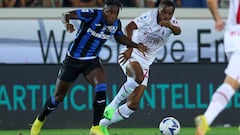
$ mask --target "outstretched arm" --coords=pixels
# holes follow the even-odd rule
[[[126,30],[127,37],[126,35],[120,36],[115,36],[116,41],[124,45],[125,45],[130,48],[133,47],[131,48],[136,48],[140,51],[144,53],[145,52],[147,51],[147,47],[142,44],[137,44],[131,41],[132,36],[134,28],[135,29],[137,29],[137,27],[135,23],[134,22],[130,22],[126,27],[125,31]]]
[[[224,29],[225,23],[222,19],[219,13],[218,8],[218,0],[207,0],[208,7],[215,21],[215,29],[219,31],[220,31]]]
[[[123,64],[127,62],[127,61],[131,56],[131,52],[132,54],[133,49],[132,47],[128,47],[128,49],[122,53],[120,54],[119,61],[120,59],[119,63]],[[132,21],[126,26],[125,31],[127,35],[127,37],[130,41],[131,40],[133,33],[134,30],[137,29],[137,25]],[[145,56],[144,52],[143,53]]]
[[[136,48],[141,52],[144,54],[144,53],[148,51],[148,49],[145,45],[141,44],[142,43],[137,44],[131,41],[126,35],[121,35],[123,36],[115,36],[116,41],[121,44],[128,46],[126,47],[131,47]]]
[[[64,12],[62,15],[62,19],[61,19],[63,24],[65,25],[67,32],[71,32],[70,33],[74,31],[75,31],[73,24],[70,23],[70,19],[77,19],[77,15],[76,11],[72,11],[68,12]]]
[[[133,42],[125,35],[121,36],[115,36],[116,41],[121,44],[126,45],[128,47],[138,48],[139,44],[137,44]]]
[[[133,33],[134,30],[137,29],[137,25],[132,21],[126,26],[125,30],[128,38],[131,40]]]
[[[208,7],[215,21],[217,21],[221,20],[220,13],[219,15],[218,8],[218,0],[207,0]]]

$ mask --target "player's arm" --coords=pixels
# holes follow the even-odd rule
[[[208,7],[215,21],[215,29],[219,31],[220,31],[224,29],[225,23],[222,19],[219,13],[218,8],[218,0],[207,0]]]
[[[162,26],[167,27],[172,30],[173,34],[176,35],[180,35],[181,33],[181,28],[178,26],[174,25],[169,21],[163,20],[165,21],[161,21],[160,24]]]
[[[114,36],[116,41],[121,44],[126,45],[124,46],[136,48],[140,51],[144,53],[145,52],[148,50],[147,47],[142,44],[137,44],[131,41],[130,35],[128,34],[129,37],[127,37],[127,36],[123,34],[123,32],[121,28],[122,28],[121,26],[121,22],[120,19],[118,24],[119,24],[117,31]]]
[[[77,10],[70,11],[68,12],[64,12],[62,15],[62,22],[65,26],[68,32],[73,32],[74,30],[74,26],[70,23],[70,19],[75,19],[80,20],[84,23],[87,23],[93,20],[97,14],[96,10],[90,9],[79,9]]]
[[[119,57],[119,63],[124,64],[127,62],[127,61],[131,56],[133,49],[132,47],[128,47],[128,49],[120,54]],[[137,26],[132,20],[125,28],[126,35],[129,40],[133,39],[132,38],[133,32],[136,28],[137,30]],[[145,55],[144,52],[143,54]]]
[[[127,46],[129,48],[124,52],[119,55],[123,55],[119,57],[121,58],[120,63],[125,63],[127,59],[129,59],[131,55],[132,49],[132,48],[136,48],[141,52],[142,52],[145,57],[145,52],[149,51],[148,50],[148,47],[147,47],[141,43],[137,44],[131,41],[126,35],[121,35],[123,36],[115,36],[116,41],[122,44]]]
[[[75,31],[73,24],[70,23],[70,19],[77,19],[77,15],[76,11],[68,11],[70,12],[66,12],[62,13],[62,18],[61,19],[63,24],[65,25],[67,32],[71,32],[70,33],[74,31]]]
[[[128,38],[131,40],[133,33],[133,31],[137,29],[137,25],[132,21],[126,26],[125,31],[126,33]]]
[[[140,51],[142,52],[146,52],[148,50],[147,47],[142,44],[137,44],[133,42],[125,35],[120,35],[122,36],[115,36],[116,41],[121,44],[126,45],[128,47],[136,48]]]
[[[126,34],[129,39],[131,40],[132,38],[133,32],[136,28],[137,30],[137,25],[132,21],[128,24],[127,25],[125,29]],[[128,48],[124,53],[128,54],[129,56],[127,57],[130,57],[131,54],[133,49],[132,47],[128,47]]]
[[[208,7],[213,17],[216,22],[220,20],[221,20],[220,13],[219,15],[218,8],[218,0],[207,0]]]
[[[180,35],[181,33],[181,28],[178,26],[172,25],[171,22],[169,28],[172,30],[174,35]]]

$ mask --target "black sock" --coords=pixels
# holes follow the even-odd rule
[[[99,125],[100,120],[103,118],[103,113],[106,106],[106,92],[104,91],[99,91],[101,92],[96,92],[96,94],[93,105],[94,109],[94,113],[93,124],[94,126]]]
[[[45,117],[49,115],[52,111],[54,111],[57,106],[58,106],[58,102],[55,101],[54,96],[50,96],[52,97],[49,97],[44,106],[41,113],[39,114],[38,119],[38,120],[43,121],[44,121]]]

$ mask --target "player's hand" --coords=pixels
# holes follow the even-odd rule
[[[141,43],[139,43],[137,47],[138,50],[143,53],[144,57],[146,55],[144,54],[148,51],[148,47],[144,45]]]
[[[119,63],[121,64],[125,64],[130,57],[131,59],[131,53],[132,55],[133,48],[129,48],[124,52],[119,54]]]
[[[223,30],[225,26],[225,22],[223,20],[220,20],[216,21],[215,25],[215,29],[218,31],[222,31]]]
[[[170,21],[164,20],[162,21],[160,21],[160,26],[168,27],[168,29],[171,25]]]
[[[67,32],[72,33],[74,30],[75,32],[75,30],[74,26],[70,23],[69,23],[65,24],[65,25]]]

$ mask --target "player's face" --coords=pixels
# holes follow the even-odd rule
[[[159,7],[159,11],[158,20],[161,21],[166,20],[167,21],[171,20],[172,17],[174,12],[174,7],[170,6],[163,5]]]
[[[110,5],[111,6],[105,6],[103,10],[105,19],[106,19],[107,24],[111,24],[110,25],[114,23],[118,17],[119,11],[119,7],[118,6],[114,6]]]

